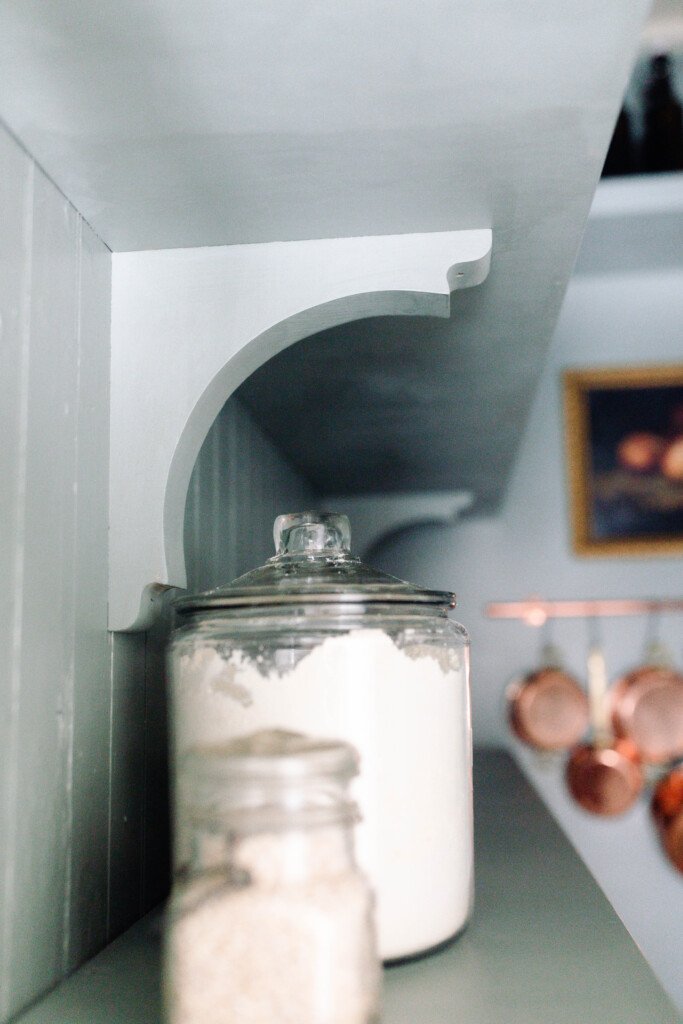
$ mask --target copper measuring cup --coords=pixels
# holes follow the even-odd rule
[[[663,847],[670,861],[683,874],[683,765],[678,765],[660,780],[654,791],[651,804],[652,813],[659,832]]]
[[[683,756],[683,676],[668,663],[668,656],[659,644],[651,644],[648,650],[646,664],[624,675],[613,688],[611,699],[611,718],[614,731],[617,736],[630,739],[639,750],[644,760],[658,765]]]
[[[574,745],[584,734],[588,726],[589,717],[588,698],[576,679],[560,667],[558,652],[547,644],[542,653],[543,666],[511,684],[507,691],[509,723],[516,736],[526,744],[543,751],[565,750]]]
[[[628,810],[638,797],[643,787],[643,777],[639,762],[638,752],[629,739],[618,739],[608,745],[592,744],[582,744],[572,751],[566,767],[566,778],[568,789],[575,800],[585,809],[592,813],[604,816],[616,816]]]
[[[642,790],[644,782],[638,749],[629,738],[613,738],[609,726],[609,712],[607,698],[607,675],[603,652],[596,644],[588,654],[588,683],[593,741],[575,747],[568,759],[565,778],[570,793],[577,803],[591,813],[606,816],[615,816],[623,813],[633,805]]]

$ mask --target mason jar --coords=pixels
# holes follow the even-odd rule
[[[378,1019],[380,979],[370,887],[355,863],[353,841],[357,810],[348,793],[348,782],[357,771],[357,754],[349,744],[270,729],[221,746],[193,750],[185,760],[178,787],[191,837],[190,862],[176,879],[167,915],[164,956],[164,1000],[168,1024],[346,1024],[368,1024]]]
[[[471,739],[467,632],[448,616],[456,601],[452,593],[424,590],[368,567],[350,553],[350,528],[345,515],[302,513],[278,517],[273,528],[277,554],[261,567],[216,590],[184,597],[177,602],[177,626],[170,646],[174,763],[194,746],[224,742],[254,730],[278,728],[345,739],[360,752],[361,772],[352,789],[364,819],[357,833],[357,855],[375,890],[380,954],[387,961],[413,956],[441,945],[461,933],[471,913],[473,886]],[[189,856],[187,830],[179,807],[175,810],[175,861],[180,866]]]

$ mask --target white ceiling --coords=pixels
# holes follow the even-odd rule
[[[250,0],[0,0],[0,116],[113,251],[491,227],[495,238],[491,274],[485,284],[455,298],[450,322],[366,322],[290,348],[254,382],[243,397],[275,436],[286,438],[290,456],[330,491],[465,489],[475,493],[478,510],[496,507],[506,483],[580,241],[592,197],[635,54],[648,0],[421,0]]]
[[[641,36],[641,46],[644,51],[654,53],[683,52],[683,0],[654,0],[648,19]]]
[[[573,206],[584,216],[634,51],[647,0],[486,0],[424,0],[419,4],[389,0],[253,0],[249,3],[221,0],[0,0],[0,116],[112,249],[119,250],[496,226],[509,245],[518,231],[538,230],[542,222]]]

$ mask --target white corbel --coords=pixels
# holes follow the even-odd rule
[[[464,510],[474,502],[473,492],[462,490],[400,493],[384,493],[364,494],[326,498],[320,507],[333,511],[342,511],[349,517],[351,525],[351,550],[364,559],[377,543],[402,529],[428,523],[452,525]]]
[[[110,497],[110,629],[119,630],[142,629],[149,623],[149,585],[185,586],[183,527],[185,503],[191,473],[203,440],[227,398],[261,364],[295,341],[340,323],[376,315],[408,315],[449,316],[451,291],[480,284],[489,272],[492,237],[490,229],[464,231],[117,253],[113,255]]]

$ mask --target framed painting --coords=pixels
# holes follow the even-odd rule
[[[571,528],[574,550],[581,555],[620,556],[683,554],[683,365],[570,370],[564,372],[565,440],[569,482]]]

